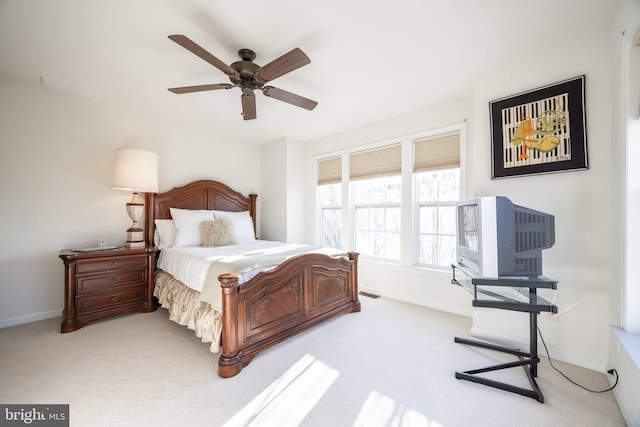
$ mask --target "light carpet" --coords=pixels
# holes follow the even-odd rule
[[[417,426],[440,427],[475,426],[581,426],[625,426],[624,420],[611,393],[594,394],[574,386],[552,369],[545,358],[540,365],[538,382],[545,396],[545,403],[498,389],[455,379],[454,372],[514,360],[509,356],[453,343],[454,336],[468,337],[471,319],[389,299],[361,297],[362,312],[343,315],[261,353],[236,378],[222,379],[217,376],[217,357],[187,329],[170,322],[164,308],[153,313],[127,315],[96,322],[71,333],[59,334],[59,319],[52,319],[0,330],[0,403],[41,404],[69,404],[71,426],[322,426]],[[558,362],[553,363],[573,378],[594,390],[609,387],[604,374]],[[517,385],[529,387],[521,367],[499,373],[503,379]]]

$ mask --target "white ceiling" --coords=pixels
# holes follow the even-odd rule
[[[0,78],[16,83],[40,87],[41,76],[75,86],[74,91],[89,97],[97,95],[94,101],[126,106],[130,111],[157,111],[179,122],[203,127],[218,135],[226,135],[238,141],[261,144],[285,137],[301,141],[309,141],[424,108],[469,91],[474,74],[508,61],[522,61],[524,67],[544,66],[544,50],[561,48],[570,33],[573,40],[607,34],[621,0],[363,0],[244,0],[0,0]],[[311,58],[311,63],[268,84],[320,102],[312,112],[257,94],[257,120],[242,121],[239,88],[175,96],[166,89],[172,87],[229,82],[225,74],[167,38],[171,34],[184,34],[227,64],[237,61],[239,48],[249,48],[257,52],[256,64],[263,65],[297,46]]]

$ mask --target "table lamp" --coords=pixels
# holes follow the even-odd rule
[[[139,196],[139,192],[158,192],[158,163],[159,155],[155,153],[138,149],[126,148],[118,148],[112,182],[112,188],[133,192],[132,198],[126,205],[126,209],[129,216],[133,222],[130,228],[127,230],[125,247],[130,248],[145,247],[144,231],[138,224],[138,220],[142,214],[144,209],[144,198]]]

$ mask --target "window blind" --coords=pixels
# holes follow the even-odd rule
[[[338,157],[334,157],[323,159],[318,161],[318,185],[322,185],[340,183],[342,178],[341,171],[342,167],[341,160],[341,156],[336,156]]]
[[[401,175],[401,144],[394,144],[378,148],[356,152],[350,154],[350,179],[355,180],[368,179],[377,177],[397,175]]]
[[[443,169],[456,168],[460,167],[460,133],[457,131],[414,140],[414,172],[422,172]]]

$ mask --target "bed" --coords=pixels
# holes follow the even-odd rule
[[[209,335],[212,339],[211,351],[221,350],[218,360],[218,376],[225,378],[234,377],[260,352],[340,314],[361,311],[358,295],[357,253],[349,252],[340,256],[329,255],[320,251],[291,256],[275,267],[264,270],[249,278],[231,270],[219,275],[220,311],[208,306],[200,292],[193,290],[161,269],[156,269],[155,285],[160,305],[169,309],[171,319],[196,331],[196,335]],[[201,180],[161,193],[146,193],[145,225],[146,243],[153,244],[157,241],[156,224],[172,218],[171,211],[176,217],[179,210],[205,210],[217,212],[249,213],[255,234],[256,214],[256,195],[252,194],[247,197],[220,182],[209,180]],[[213,330],[220,331],[218,336]]]

